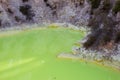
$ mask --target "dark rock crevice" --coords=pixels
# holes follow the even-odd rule
[[[23,3],[30,1],[28,0],[22,0]]]
[[[30,5],[27,5],[27,4],[19,7],[21,8],[19,9],[22,14],[26,16],[26,20],[31,21],[29,20],[33,20],[33,18],[35,15],[32,10]]]

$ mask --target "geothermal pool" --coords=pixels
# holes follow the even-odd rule
[[[5,32],[0,34],[0,80],[120,80],[120,72],[115,71],[111,69],[101,66],[91,63],[87,63],[83,61],[76,60],[60,59],[57,58],[57,55],[63,52],[69,53],[70,51],[71,53],[71,47],[79,40],[83,38],[84,34],[82,31],[77,31],[69,29],[63,28],[46,28],[44,29],[35,29],[19,31],[11,31]]]

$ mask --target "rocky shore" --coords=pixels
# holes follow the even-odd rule
[[[72,49],[72,52],[70,53],[61,53],[56,57],[61,58],[68,59],[77,60],[75,59],[80,60],[82,60],[88,62],[93,62],[94,64],[94,62],[101,65],[108,67],[110,67],[119,71],[120,71],[120,54],[116,54],[115,56],[115,54],[111,55],[108,54],[103,51],[101,51],[97,52],[99,51],[87,50],[84,48],[76,46],[75,45]]]

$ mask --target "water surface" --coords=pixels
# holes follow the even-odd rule
[[[60,53],[65,52],[71,52],[71,48],[74,44],[77,41],[83,38],[83,32],[71,30],[70,29],[60,28],[53,29],[47,28],[49,29],[38,29],[34,30],[22,31],[15,33],[10,34],[6,32],[5,35],[5,36],[0,35],[0,80],[120,80],[120,72],[119,72],[103,67],[90,63],[83,62],[74,60],[60,59],[59,60],[56,56]]]

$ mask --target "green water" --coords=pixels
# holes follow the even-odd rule
[[[60,28],[56,29],[43,29],[23,31],[19,32],[16,34],[12,35],[12,34],[5,36],[0,37],[0,80],[120,80],[120,73],[106,68],[95,65],[91,63],[87,63],[74,60],[60,59],[59,60],[56,56],[60,53],[65,52],[71,52],[71,48],[74,44],[77,41],[82,38],[83,38],[83,32],[80,32],[66,29]]]

